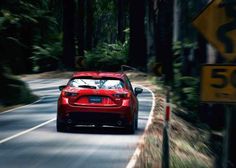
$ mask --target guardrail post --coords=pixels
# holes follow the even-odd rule
[[[163,131],[163,136],[162,153],[162,168],[169,168],[169,122],[171,113],[170,98],[170,88],[167,88],[166,100],[165,111],[165,119]]]

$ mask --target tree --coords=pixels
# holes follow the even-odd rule
[[[118,40],[123,43],[124,43],[125,39],[125,35],[124,31],[125,27],[125,0],[117,0],[118,12]]]
[[[145,9],[145,1],[143,0],[138,0],[140,1],[134,0],[130,0],[130,39],[129,58],[129,62],[131,66],[134,66],[141,69],[146,70],[147,59],[146,50],[146,46],[145,29],[144,25]]]
[[[60,31],[62,31],[63,23],[63,2],[60,0],[49,0],[49,9],[52,13],[56,20],[59,32]]]
[[[78,0],[78,22],[77,29],[78,33],[77,37],[78,47],[78,54],[80,57],[84,57],[84,0]]]
[[[96,47],[96,46],[101,44],[102,43],[110,43],[108,44],[114,43],[118,40],[117,36],[118,32],[117,27],[118,29],[117,22],[117,13],[118,9],[117,4],[117,0],[106,0],[100,1],[102,0],[96,0],[94,4],[94,16],[93,20],[94,24],[93,40],[93,46]]]
[[[194,1],[192,0],[191,1],[187,0],[175,0],[175,4],[174,7],[175,11],[174,16],[174,43],[178,42],[181,46],[180,51],[180,55],[182,62],[181,74],[184,76],[199,76],[200,70],[200,66],[201,64],[206,62],[207,58],[206,49],[206,42],[201,35],[196,32],[196,31],[197,30],[192,27],[191,23],[193,19],[199,12],[208,2],[207,0]]]
[[[147,21],[146,26],[147,32],[146,30],[147,36],[147,52],[148,58],[152,58],[156,56],[156,52],[155,39],[155,25],[154,27],[155,21],[155,6],[154,2],[156,1],[152,0],[149,0],[146,8]],[[157,73],[155,69],[151,69],[153,70],[152,71],[154,70],[155,73]],[[157,68],[155,67],[148,67],[151,68]]]
[[[74,32],[74,24],[75,6],[75,2],[72,0],[63,0],[63,34],[64,32],[63,41],[63,51],[62,62],[64,66],[64,68],[69,69],[74,69],[75,65],[75,51]]]
[[[158,9],[158,13],[156,23],[156,43],[157,55],[156,60],[161,62],[162,64],[162,69],[163,73],[165,76],[165,83],[167,84],[171,84],[173,80],[173,61],[172,44],[173,18],[173,0],[165,0],[161,1],[158,1],[157,5]]]
[[[87,50],[91,50],[93,46],[93,0],[87,0],[86,3],[87,16],[86,19],[86,48]]]

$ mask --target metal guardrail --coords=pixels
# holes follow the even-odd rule
[[[124,72],[126,68],[127,70],[140,71],[138,69],[131,66],[125,65],[121,65],[121,72]]]

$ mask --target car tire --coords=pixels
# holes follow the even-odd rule
[[[56,125],[57,131],[58,132],[66,132],[67,130],[67,126],[64,124],[57,121]]]
[[[127,126],[127,128],[126,129],[129,134],[134,134],[136,129],[135,120],[135,118],[133,118],[131,125]]]
[[[135,130],[139,129],[138,128],[138,115],[136,113],[135,122]]]

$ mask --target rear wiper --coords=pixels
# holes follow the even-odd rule
[[[97,89],[96,86],[84,85],[80,85],[77,87],[88,88],[93,89]]]

